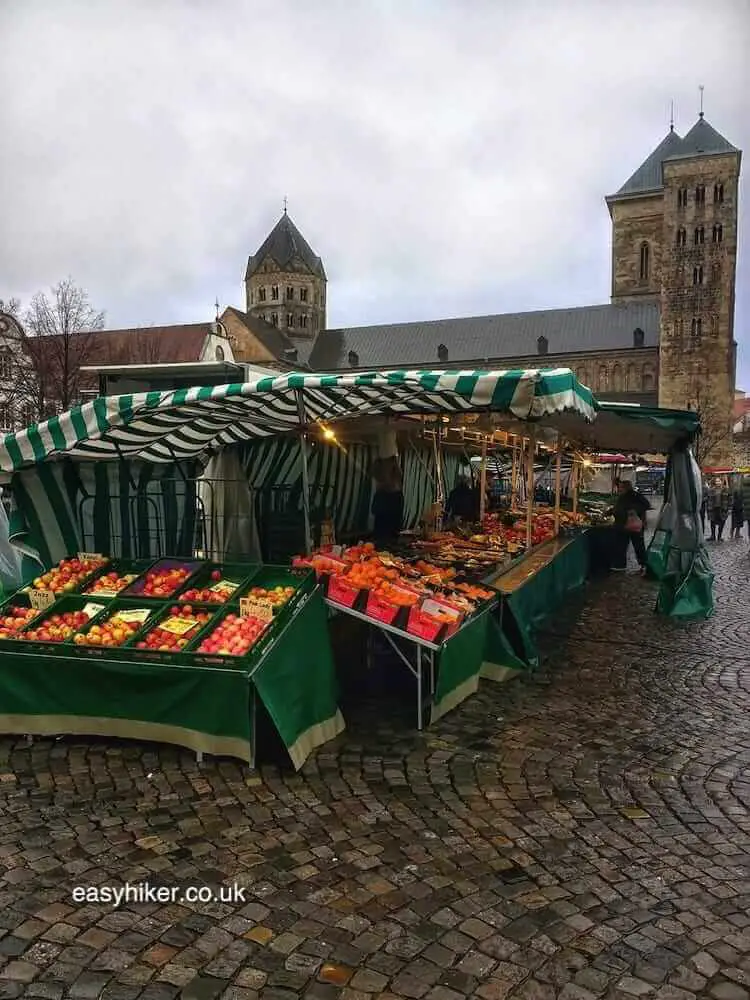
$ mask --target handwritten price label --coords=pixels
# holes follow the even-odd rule
[[[141,624],[147,620],[151,613],[148,609],[132,609],[130,610],[124,610],[117,612],[114,617],[126,623]]]
[[[90,619],[94,617],[102,611],[105,606],[93,603],[87,603],[83,609],[83,614],[87,616]]]
[[[272,621],[273,617],[273,606],[270,602],[252,598],[242,598],[240,601],[240,613],[241,617],[254,617],[261,621],[268,622]]]
[[[99,553],[95,553],[79,552],[77,555],[78,560],[83,561],[100,561],[104,560],[104,556]]]
[[[45,610],[55,603],[56,596],[52,591],[32,589],[28,591],[29,599],[32,608],[39,610]]]

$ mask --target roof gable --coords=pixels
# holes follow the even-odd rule
[[[326,277],[321,258],[317,256],[285,211],[281,218],[256,253],[249,257],[246,273],[246,279],[251,277],[260,270],[261,266],[270,258],[278,265],[280,270],[297,270],[300,265],[325,281]]]
[[[670,160],[686,158],[695,156],[725,153],[736,153],[740,151],[721,135],[707,122],[705,118],[701,115],[698,120],[681,141],[680,146],[663,159]]]
[[[663,140],[612,197],[616,198],[620,197],[659,191],[663,186],[663,171],[662,167],[664,160],[681,147],[682,139],[675,131],[671,130]]]

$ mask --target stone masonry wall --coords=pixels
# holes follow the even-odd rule
[[[662,263],[663,217],[663,197],[661,193],[646,197],[630,199],[612,204],[613,236],[612,301],[627,301],[647,296],[658,297],[660,293],[660,279]],[[649,266],[647,279],[640,278],[641,248],[644,243],[649,247]]]
[[[674,161],[665,164],[664,218],[662,268],[659,402],[662,406],[684,408],[689,405],[700,410],[706,439],[717,442],[705,459],[708,465],[727,465],[733,456],[729,430],[734,390],[733,319],[737,240],[737,215],[738,159],[734,154]],[[723,202],[714,202],[714,184],[723,184]],[[687,189],[688,201],[684,207],[677,202],[679,189]],[[696,199],[697,185],[705,185],[705,204]],[[720,240],[714,234],[714,226],[722,227]],[[685,229],[685,246],[678,238],[678,233]]]
[[[326,302],[326,283],[320,278],[311,274],[303,264],[282,272],[273,261],[267,260],[253,276],[246,280],[246,311],[253,316],[264,318],[270,323],[275,315],[277,326],[295,337],[315,337],[320,330],[325,328]],[[273,289],[278,289],[278,298],[272,299]],[[292,289],[292,299],[287,298],[287,289]],[[265,291],[265,300],[261,297]],[[287,321],[291,315],[292,322]]]

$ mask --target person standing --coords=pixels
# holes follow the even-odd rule
[[[743,513],[745,519],[747,523],[748,536],[748,540],[750,540],[750,475],[744,475],[742,478],[742,491]]]
[[[740,540],[741,532],[745,517],[743,506],[743,490],[742,477],[737,476],[734,481],[731,498],[731,538]]]
[[[645,532],[647,511],[651,509],[651,504],[645,496],[634,489],[632,483],[622,479],[619,483],[619,495],[612,509],[615,526],[615,549],[613,570],[621,572],[626,570],[628,551],[631,541],[641,572],[645,574],[646,566]]]
[[[375,543],[385,545],[396,541],[403,527],[404,509],[404,496],[402,486],[403,480],[397,457],[390,457],[377,459],[372,472],[375,482],[375,490],[371,508],[374,524],[373,532]]]
[[[731,504],[730,492],[720,477],[716,477],[708,493],[708,507],[711,532],[710,541],[722,541],[723,532]]]

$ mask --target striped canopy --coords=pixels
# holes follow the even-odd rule
[[[567,415],[567,422],[587,423],[595,418],[597,405],[590,390],[580,384],[570,369],[475,371],[402,371],[333,375],[292,373],[239,384],[103,397],[4,438],[0,447],[0,473],[8,474],[62,455],[82,460],[135,458],[148,463],[167,463],[189,459],[204,460],[208,454],[235,443],[282,434],[308,424],[332,422],[369,415],[416,415],[492,411],[525,421],[543,420],[554,427],[556,416]]]

